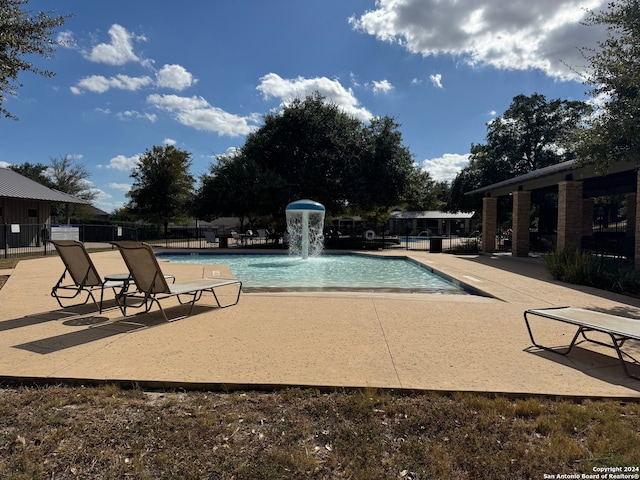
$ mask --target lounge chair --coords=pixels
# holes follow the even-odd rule
[[[216,237],[215,232],[211,231],[206,231],[205,233],[204,231],[204,236],[206,243],[208,243],[215,244],[217,240],[216,241]]]
[[[51,294],[62,308],[84,305],[91,299],[102,314],[105,288],[112,288],[117,297],[127,285],[128,274],[119,274],[107,276],[103,279],[98,273],[83,243],[75,240],[51,240],[65,266],[65,270],[56,284],[52,289]],[[64,306],[62,300],[71,300],[78,297],[82,298],[86,292],[86,298],[82,302]],[[100,302],[96,301],[93,292],[100,289]],[[72,282],[64,284],[68,272]]]
[[[127,291],[117,298],[122,309],[126,309],[127,307],[144,308],[144,313],[149,312],[155,302],[166,321],[172,321],[189,316],[193,313],[195,303],[200,300],[204,292],[210,292],[213,296],[218,307],[225,308],[237,304],[241,293],[242,283],[236,279],[210,279],[204,278],[196,279],[186,282],[179,282],[168,284],[150,245],[137,242],[112,242],[120,251],[138,291]],[[175,296],[180,303],[190,305],[189,314],[169,320],[161,303],[161,300]],[[221,304],[215,289],[228,286],[237,286],[237,293],[234,293],[235,299],[232,303]],[[184,297],[189,298],[185,302]]]
[[[625,373],[632,378],[640,381],[640,376],[629,371],[625,358],[630,360],[634,364],[638,365],[638,361],[628,353],[622,350],[624,343],[628,340],[640,341],[640,320],[592,310],[572,307],[556,307],[552,308],[532,309],[524,311],[524,318],[532,344],[543,350],[567,356],[580,338],[585,341],[612,348],[615,350]],[[577,330],[569,346],[562,350],[541,345],[534,338],[530,323],[529,316],[537,316],[573,325]],[[586,335],[591,332],[597,332],[609,337],[611,344]]]

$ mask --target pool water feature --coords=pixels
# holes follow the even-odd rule
[[[365,254],[326,254],[305,259],[284,254],[211,254],[185,253],[171,254],[159,253],[158,258],[174,263],[227,264],[235,276],[243,282],[243,290],[247,292],[268,291],[313,291],[320,290],[343,291],[368,291],[455,294],[478,293],[462,284],[435,271],[407,257],[383,257]]]
[[[287,231],[289,238],[289,252],[293,255],[299,255],[303,259],[307,259],[310,255],[315,256],[322,254],[324,239],[323,232],[325,212],[325,207],[321,204],[312,200],[302,199],[288,204],[285,210],[287,226]]]

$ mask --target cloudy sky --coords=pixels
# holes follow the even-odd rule
[[[91,1],[81,0],[30,0],[27,8],[73,15],[57,33],[60,45],[53,60],[32,59],[37,66],[57,72],[52,79],[23,73],[17,96],[6,98],[4,107],[21,119],[16,121],[0,118],[0,165],[45,162],[69,154],[91,171],[90,181],[99,194],[95,205],[109,212],[123,204],[131,183],[130,172],[140,155],[155,145],[171,144],[192,154],[194,176],[207,172],[214,156],[243,145],[246,135],[261,125],[263,115],[316,90],[363,122],[375,116],[391,115],[401,125],[404,143],[413,153],[416,162],[438,180],[451,180],[467,162],[470,145],[484,142],[487,121],[505,112],[515,95],[541,93],[549,99],[587,99],[587,89],[579,77],[585,63],[580,50],[603,38],[603,32],[581,23],[588,11],[602,8],[602,0],[281,0],[206,1],[130,0]]]

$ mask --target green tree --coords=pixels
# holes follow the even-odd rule
[[[16,89],[23,85],[17,80],[20,72],[25,71],[46,77],[50,77],[54,75],[52,71],[40,69],[34,65],[29,57],[35,54],[45,58],[52,58],[56,43],[51,38],[55,28],[63,25],[67,16],[52,16],[44,11],[35,15],[23,8],[29,0],[0,0],[0,113],[6,117],[17,119],[4,108],[3,102],[7,95],[16,95]]]
[[[187,216],[192,205],[194,180],[189,171],[191,166],[190,153],[171,146],[153,146],[150,150],[146,150],[140,159],[139,164],[130,174],[134,181],[131,190],[126,194],[130,201],[127,206],[131,211],[141,218],[156,224],[159,229],[162,224],[166,235],[169,222]]]
[[[318,93],[303,100],[296,99],[280,113],[272,113],[265,116],[264,125],[256,131],[250,134],[241,150],[243,157],[255,163],[262,174],[270,174],[279,177],[284,205],[269,207],[273,211],[279,209],[283,212],[288,202],[301,198],[311,198],[325,205],[328,211],[341,211],[346,204],[345,175],[349,164],[357,159],[362,137],[362,127],[360,122],[345,113],[336,105],[328,102]]]
[[[428,191],[433,185],[427,173],[418,170],[407,147],[403,146],[398,124],[390,117],[376,118],[366,125],[345,113],[318,93],[305,98],[295,100],[281,112],[266,115],[263,126],[248,136],[244,146],[232,156],[219,157],[218,161],[202,179],[197,202],[200,214],[218,215],[232,213],[239,216],[270,216],[274,219],[283,218],[286,205],[296,199],[309,198],[322,203],[330,214],[355,213],[375,217],[385,214],[390,207],[412,202],[416,204],[427,204]]]
[[[592,87],[591,93],[594,98],[606,100],[604,104],[590,122],[590,128],[582,136],[579,149],[582,158],[595,164],[598,169],[604,173],[611,162],[628,160],[638,162],[640,157],[640,0],[620,0],[606,4],[606,8],[597,12],[592,12],[586,23],[595,27],[606,27],[607,31],[606,39],[598,43],[598,49],[583,49],[584,54],[591,64],[586,83]]]
[[[288,198],[285,182],[278,176],[271,172],[260,169],[256,163],[238,151],[231,154],[217,157],[216,163],[210,165],[210,172],[201,176],[199,188],[196,195],[196,212],[199,218],[207,218],[223,216],[235,216],[239,218],[242,227],[246,219],[253,215],[263,215],[268,216],[276,214],[269,206],[286,204]]]
[[[512,103],[502,116],[495,119],[487,124],[486,143],[471,145],[469,166],[462,170],[452,182],[450,210],[478,210],[480,199],[470,199],[465,197],[466,192],[558,163],[576,158],[575,136],[583,127],[585,118],[591,113],[591,108],[586,102],[555,99],[548,102],[544,95],[536,93],[530,96],[520,95],[514,97]]]
[[[423,203],[429,187],[433,187],[426,172],[420,172],[408,148],[402,144],[402,136],[397,122],[389,117],[373,118],[369,125],[364,127],[361,154],[348,170],[345,184],[349,186],[348,200],[351,209],[364,213],[373,210],[378,211],[387,210],[392,206],[402,205],[408,202]]]

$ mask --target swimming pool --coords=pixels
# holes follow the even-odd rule
[[[172,254],[158,253],[158,258],[175,263],[218,264],[227,264],[235,276],[243,282],[243,290],[248,292],[265,291],[295,291],[306,290],[414,292],[423,293],[458,294],[477,293],[469,291],[465,286],[406,257],[380,257],[363,254],[325,254],[305,260],[284,254]]]

